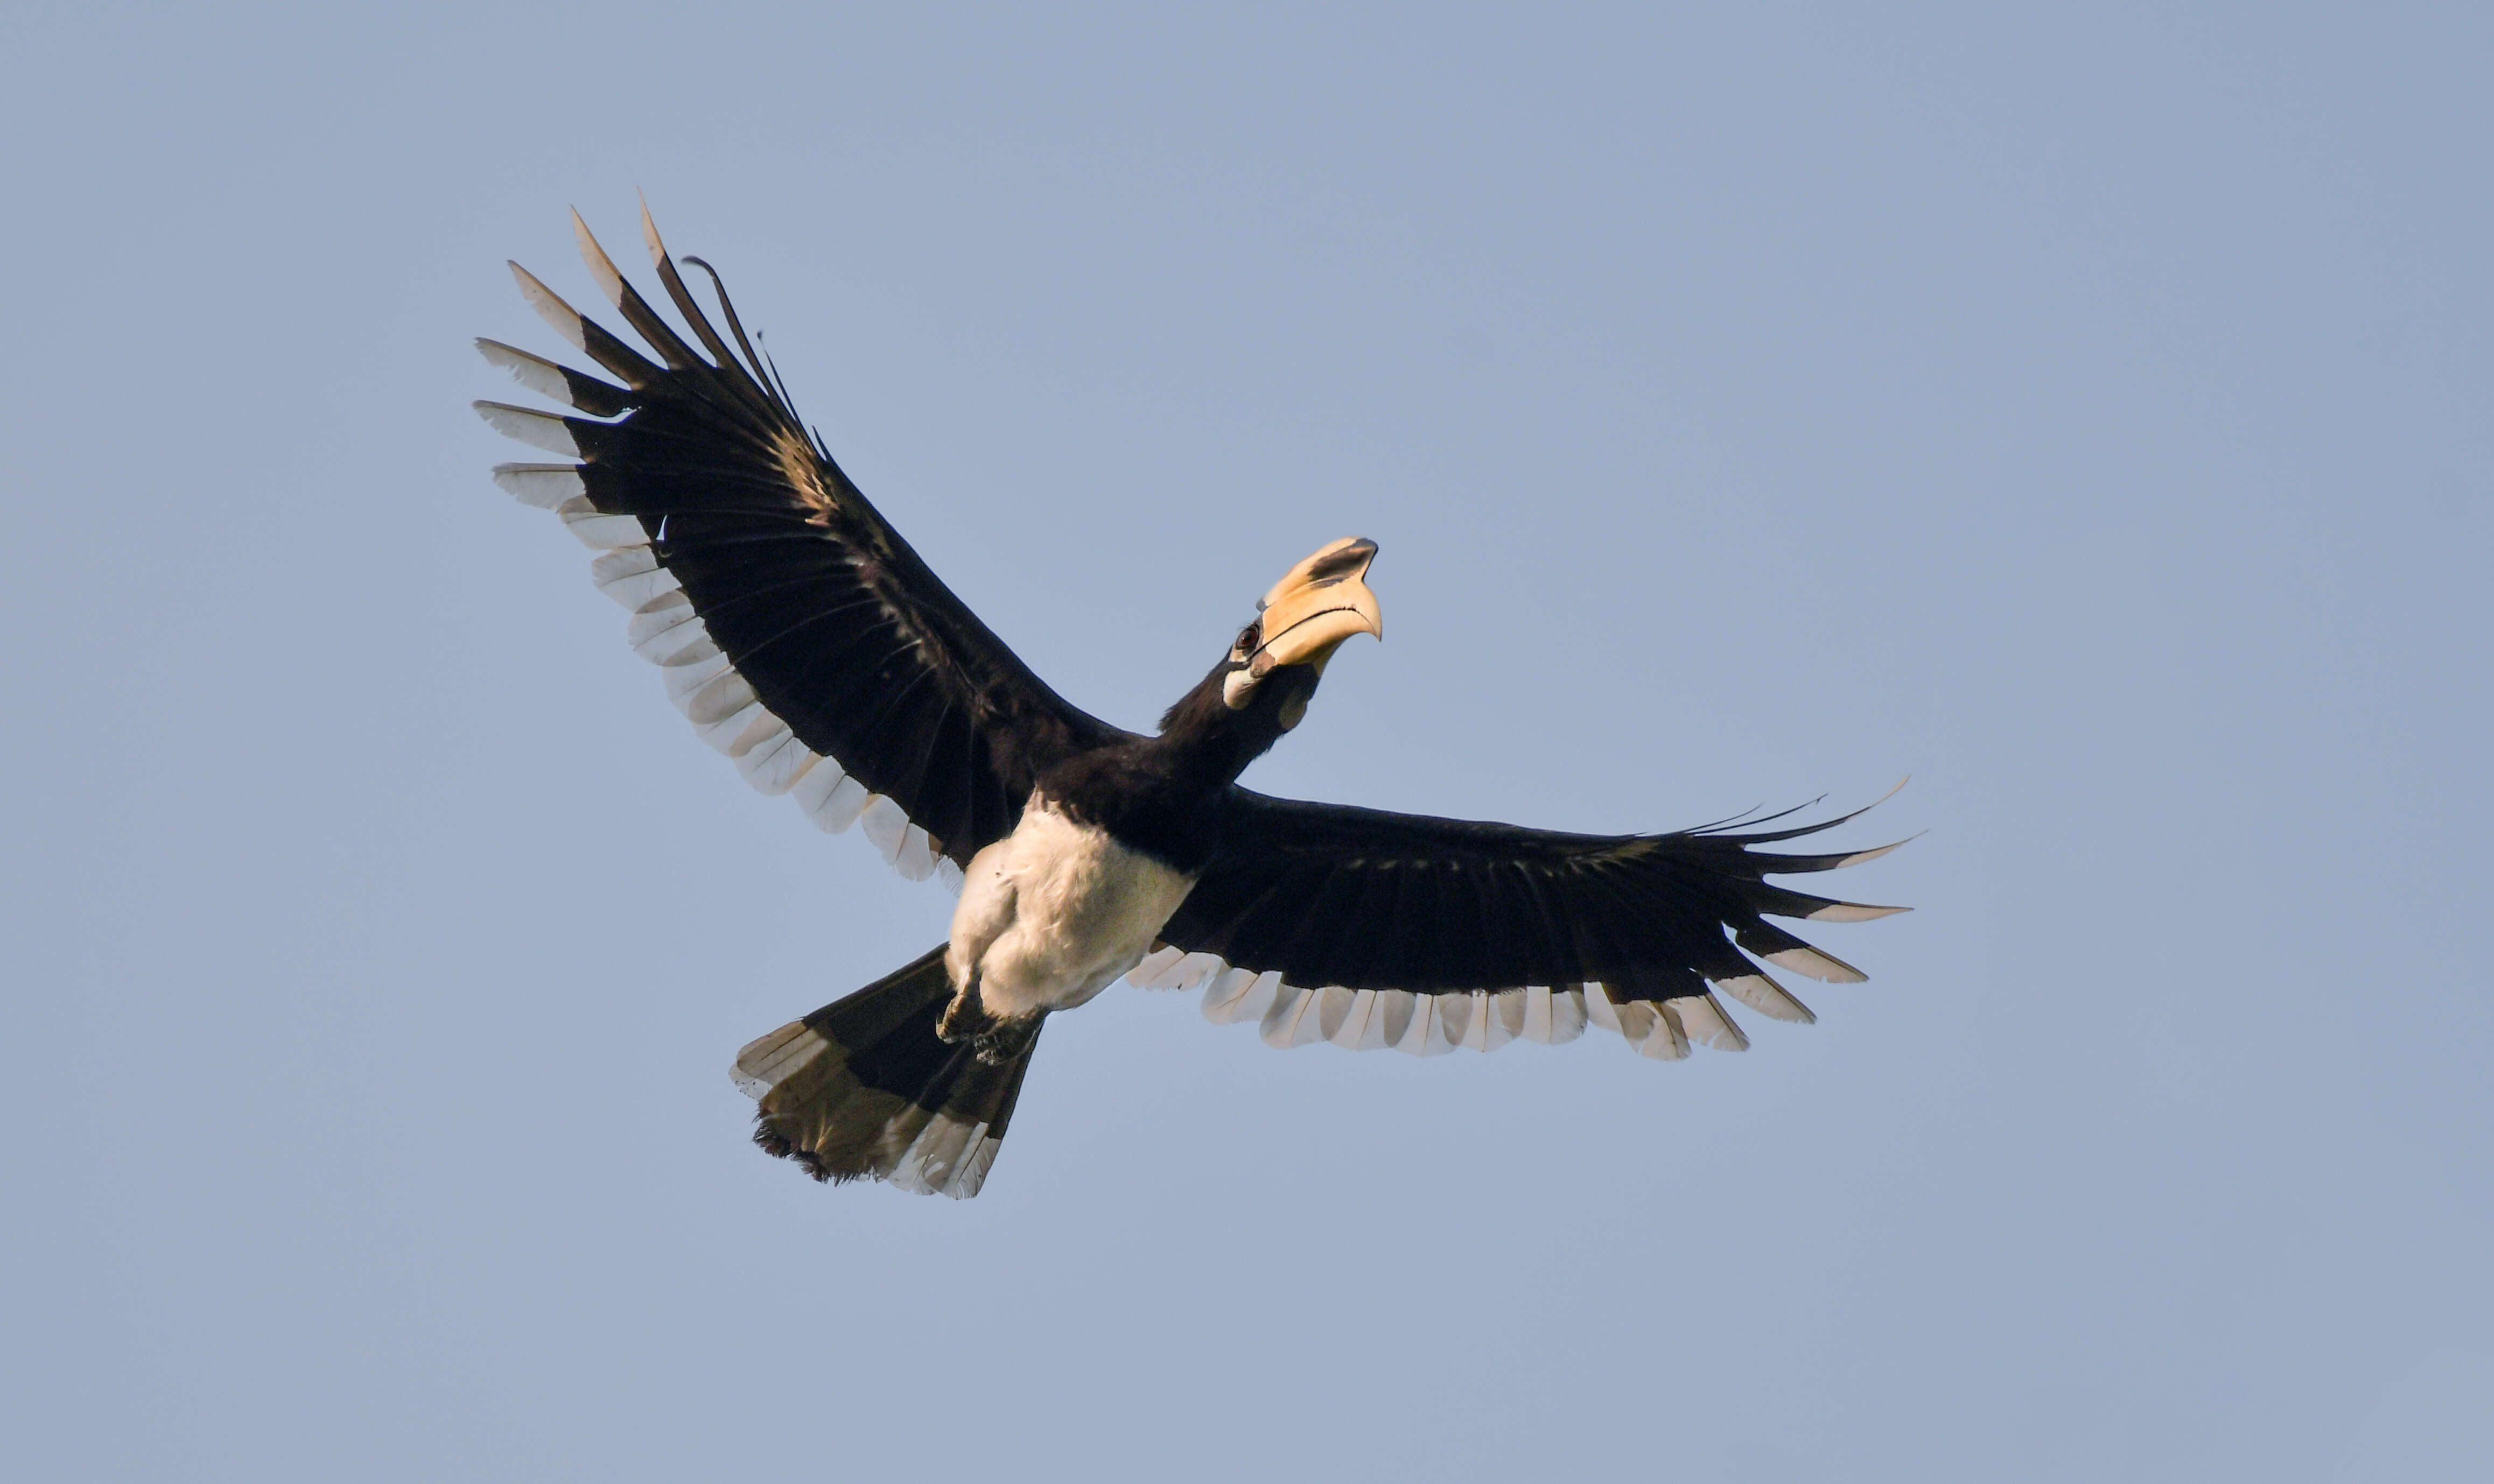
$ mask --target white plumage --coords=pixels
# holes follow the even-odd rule
[[[1193,885],[1193,879],[1118,842],[1100,829],[1072,820],[1035,797],[1013,834],[981,850],[966,872],[946,960],[957,986],[976,972],[983,1003],[990,1015],[1006,1017],[1080,1006],[1138,964]]]

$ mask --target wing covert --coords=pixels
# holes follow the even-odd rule
[[[820,827],[836,832],[858,821],[905,876],[940,873],[952,884],[979,847],[1011,833],[1037,774],[1059,759],[1127,735],[1071,705],[1047,686],[942,583],[806,431],[768,360],[756,353],[714,273],[725,337],[694,301],[644,208],[643,228],[660,281],[701,348],[680,336],[619,273],[575,213],[574,224],[591,275],[656,361],[573,309],[514,262],[511,268],[532,307],[622,385],[488,340],[478,348],[530,389],[589,415],[565,416],[484,401],[476,409],[497,429],[574,462],[499,465],[496,479],[524,502],[554,510],[593,551],[592,580],[631,613],[627,635],[636,651],[663,669],[669,698],[759,791],[792,794]]]

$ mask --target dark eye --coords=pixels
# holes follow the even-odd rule
[[[1247,625],[1240,633],[1234,647],[1235,651],[1244,654],[1251,653],[1259,647],[1261,635],[1261,620]]]

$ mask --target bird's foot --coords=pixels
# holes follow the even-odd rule
[[[940,1016],[936,1030],[940,1040],[948,1044],[978,1040],[991,1034],[1002,1023],[988,1012],[982,1001],[976,978],[957,992]]]
[[[1000,1019],[990,1019],[989,1028],[972,1039],[974,1048],[981,1062],[993,1066],[1007,1065],[1027,1052],[1035,1039],[1047,1012],[1041,1011],[1029,1015]]]

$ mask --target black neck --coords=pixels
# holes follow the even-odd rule
[[[1171,708],[1161,720],[1161,734],[1150,745],[1165,758],[1173,775],[1209,789],[1227,788],[1253,761],[1271,748],[1287,729],[1280,719],[1286,702],[1314,687],[1316,676],[1302,667],[1283,667],[1267,675],[1253,687],[1246,706],[1233,711],[1224,700],[1224,686],[1233,667],[1225,661]]]
[[[1233,666],[1226,662],[1169,710],[1158,737],[1133,740],[1073,758],[1047,772],[1038,788],[1058,808],[1183,871],[1201,871],[1217,844],[1219,803],[1239,774],[1287,731],[1279,718],[1294,696],[1302,703],[1318,678],[1308,667],[1287,665],[1267,675],[1251,690],[1246,707],[1233,710],[1223,701],[1224,684]]]

